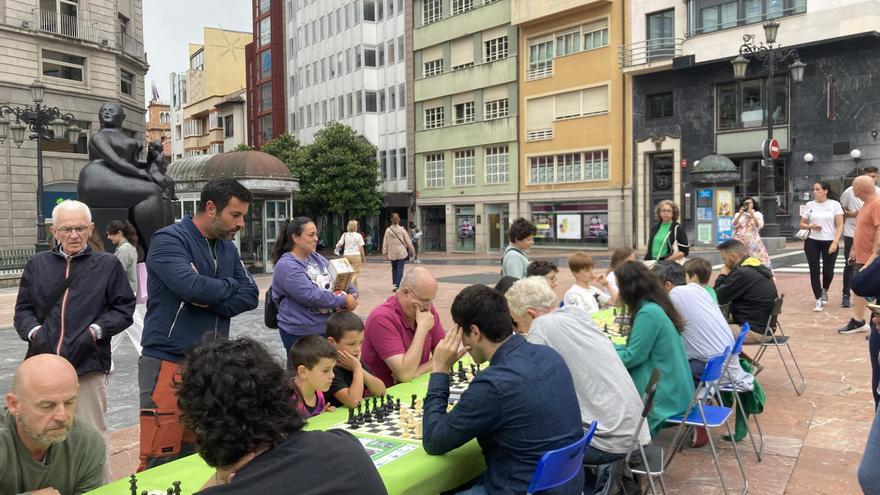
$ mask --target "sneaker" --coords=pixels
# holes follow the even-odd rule
[[[816,304],[814,308],[815,313],[816,312],[820,312],[823,310],[824,306],[824,304],[821,298],[816,300]]]
[[[820,297],[823,303],[827,305],[828,299],[827,289],[822,289],[821,295]]]
[[[843,308],[847,308],[851,307],[851,299],[849,295],[844,295],[842,299],[841,306]]]
[[[865,320],[858,321],[851,317],[847,325],[837,330],[838,334],[850,334],[855,333],[866,332],[869,330],[869,326]]]

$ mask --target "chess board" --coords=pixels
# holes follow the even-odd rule
[[[616,311],[607,310],[598,312],[592,315],[594,321],[600,329],[610,336],[613,337],[626,337],[629,332],[629,322],[628,317],[616,314]]]
[[[330,428],[341,429],[356,433],[388,438],[392,438],[417,441],[421,440],[422,400],[413,394],[407,402],[389,395],[381,398],[366,399],[358,405],[358,409],[349,411],[349,418],[344,422],[335,425]],[[408,417],[406,421],[401,420],[401,412]],[[381,414],[377,414],[377,409],[381,409]],[[405,422],[408,427],[403,427]]]

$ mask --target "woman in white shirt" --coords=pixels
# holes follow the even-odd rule
[[[351,285],[358,289],[357,281],[358,281],[361,264],[366,264],[366,259],[364,247],[365,245],[364,239],[358,231],[358,222],[355,220],[350,220],[347,225],[347,231],[343,233],[336,245],[336,250],[342,254],[350,263],[353,269],[354,273],[352,278]]]
[[[843,232],[844,220],[844,212],[839,202],[832,198],[829,182],[816,182],[812,188],[814,199],[806,204],[800,223],[800,229],[808,229],[810,233],[804,243],[804,250],[809,265],[812,289],[816,300],[814,311],[821,312],[827,302],[827,292],[833,279],[835,264],[838,253],[838,245]],[[820,284],[819,274],[820,266],[820,257],[822,266],[822,279]]]

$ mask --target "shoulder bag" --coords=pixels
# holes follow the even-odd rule
[[[272,287],[270,286],[267,290],[264,297],[264,324],[271,329],[278,329],[278,306],[274,300]]]

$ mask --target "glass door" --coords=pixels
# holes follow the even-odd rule
[[[271,256],[277,238],[283,228],[288,216],[289,204],[289,200],[267,200],[265,203],[265,231],[263,259],[266,268],[265,272],[270,274],[273,270],[274,264],[272,261]]]
[[[501,251],[506,245],[506,240],[507,228],[509,220],[508,205],[504,204],[498,205],[487,205],[486,209],[487,213],[487,219],[488,251]]]
[[[672,58],[675,54],[674,9],[664,11],[650,14],[647,15],[647,52],[648,62],[656,60],[667,59]]]

